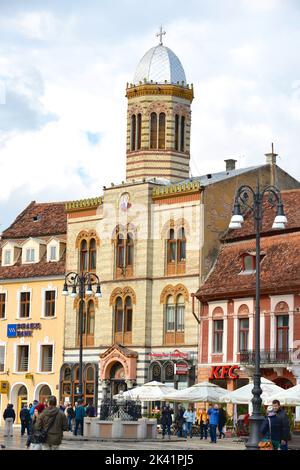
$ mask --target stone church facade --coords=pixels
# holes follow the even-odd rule
[[[211,269],[218,254],[219,236],[228,227],[236,187],[243,183],[254,184],[259,177],[261,184],[268,184],[276,178],[277,185],[287,189],[299,186],[297,182],[277,166],[274,154],[268,156],[265,164],[243,169],[235,169],[235,160],[227,160],[225,171],[191,178],[189,169],[191,118],[191,103],[193,99],[193,86],[188,84],[180,61],[170,49],[160,44],[146,53],[138,65],[133,82],[127,85],[126,95],[128,100],[126,166],[126,182],[103,189],[103,195],[95,198],[68,202],[66,208],[68,221],[66,271],[93,271],[101,278],[102,298],[86,297],[84,311],[83,355],[84,367],[83,377],[85,401],[90,400],[99,405],[102,398],[151,380],[163,381],[177,388],[186,387],[195,383],[197,375],[198,328],[192,293],[196,292]],[[60,398],[65,401],[76,401],[79,381],[78,366],[79,349],[78,324],[78,299],[66,298],[64,363],[60,373]]]

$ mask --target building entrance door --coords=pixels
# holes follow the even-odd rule
[[[22,408],[24,405],[28,405],[28,401],[27,390],[25,386],[21,386],[18,392],[17,405],[16,416],[16,420],[17,424],[20,424],[20,412]]]
[[[122,391],[126,391],[127,390],[127,386],[125,380],[125,372],[124,368],[122,364],[118,362],[116,362],[112,367],[110,373],[111,393],[111,397],[112,399],[114,395],[118,394]]]

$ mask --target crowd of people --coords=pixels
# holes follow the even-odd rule
[[[65,431],[73,432],[76,437],[78,433],[83,435],[84,427],[84,417],[96,417],[96,409],[91,402],[85,404],[83,400],[79,399],[74,406],[70,403],[57,405],[57,400],[55,396],[50,396],[46,402],[40,404],[36,399],[28,407],[25,403],[20,411],[21,437],[27,432],[27,440],[26,447],[32,450],[49,450],[58,449],[62,441],[63,433]],[[4,437],[13,437],[13,426],[16,419],[16,415],[13,404],[8,404],[4,412],[3,417],[5,422]]]
[[[209,404],[208,409],[201,407],[196,409],[190,404],[187,410],[180,404],[177,409],[174,419],[178,438],[183,437],[187,439],[188,435],[191,439],[196,425],[198,427],[200,439],[207,440],[209,434],[211,443],[217,443],[217,437],[220,439],[225,438],[224,428],[227,420],[226,412],[222,406],[217,404],[213,405]],[[289,418],[278,400],[274,400],[272,406],[267,407],[267,414],[261,427],[262,440],[271,442],[274,450],[288,450],[288,442],[290,434],[290,425]],[[162,438],[165,439],[166,434],[170,440],[174,411],[168,403],[162,407],[161,416]]]

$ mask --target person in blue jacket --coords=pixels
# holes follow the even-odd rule
[[[216,443],[217,441],[217,428],[219,420],[219,408],[218,404],[215,404],[213,408],[208,409],[209,423],[210,429],[210,433],[211,443]]]

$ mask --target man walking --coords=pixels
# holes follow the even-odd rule
[[[213,408],[208,409],[208,414],[209,418],[211,443],[216,443],[217,441],[217,428],[219,420],[219,408],[217,404],[215,404]]]
[[[9,437],[13,437],[13,424],[15,420],[15,412],[13,409],[13,404],[8,404],[7,407],[4,412],[3,417],[5,421],[5,424],[4,437],[11,436]]]
[[[37,425],[36,427],[38,431],[46,431],[47,435],[45,441],[42,445],[42,450],[58,450],[63,438],[63,431],[68,431],[68,423],[67,419],[65,415],[57,406],[57,400],[55,396],[50,396],[48,402],[48,407],[38,416]]]
[[[172,419],[173,409],[170,408],[169,404],[165,404],[167,405],[163,406],[161,416],[162,434],[162,438],[163,440],[165,438],[166,430],[167,432],[169,440],[171,437],[171,431]]]
[[[83,400],[81,399],[79,399],[77,403],[79,403],[78,404],[75,410],[75,426],[74,435],[77,436],[77,434],[79,426],[80,426],[81,430],[81,434],[83,437],[84,427],[84,417],[86,417],[86,412],[85,408],[83,404]]]
[[[185,421],[184,417],[185,409],[181,404],[179,406],[178,404],[178,409],[177,413],[175,417],[175,421],[177,428],[177,434],[178,438],[183,437],[184,431],[183,427],[184,428]]]
[[[70,403],[67,408],[66,411],[69,427],[69,431],[71,431],[72,433],[73,427],[73,422],[75,418],[75,412],[71,403]]]
[[[288,441],[290,434],[290,424],[289,419],[285,411],[281,408],[279,400],[273,400],[272,404],[274,412],[275,412],[279,422],[280,436],[280,450],[288,450]]]
[[[27,431],[27,435],[29,435],[30,431],[30,420],[31,422],[30,416],[29,409],[28,411],[27,405],[23,405],[22,409],[20,412],[21,430],[21,436],[23,436],[25,432],[26,429]]]

